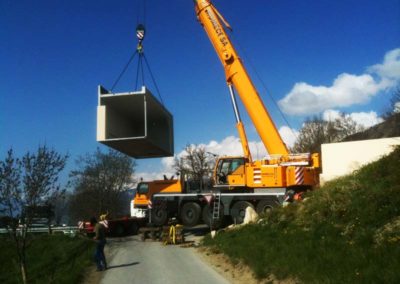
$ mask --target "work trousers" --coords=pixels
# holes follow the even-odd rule
[[[104,248],[106,243],[106,240],[98,240],[96,243],[96,247],[95,254],[94,256],[97,267],[97,270],[103,270],[107,268],[107,264],[104,252]]]

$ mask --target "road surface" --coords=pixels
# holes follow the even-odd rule
[[[171,245],[165,246],[159,242],[154,242],[150,241],[142,242],[138,236],[108,240],[108,263],[109,269],[102,273],[103,277],[100,284],[149,283],[175,284],[186,283],[194,284],[225,283],[230,283],[220,275],[211,267],[200,258],[193,247],[184,248],[177,245]]]

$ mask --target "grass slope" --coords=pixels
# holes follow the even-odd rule
[[[235,262],[240,261],[250,266],[258,278],[263,278],[273,273],[278,279],[290,278],[306,283],[400,283],[400,146],[389,155],[364,167],[351,175],[338,179],[327,184],[322,188],[309,193],[305,201],[275,210],[267,216],[257,225],[249,225],[237,230],[221,233],[214,239],[206,238],[204,242],[215,250],[224,252]]]
[[[43,235],[39,236],[32,236],[30,244],[27,250],[27,259],[28,283],[78,283],[82,278],[85,268],[92,264],[93,247],[93,243],[86,239],[78,237],[71,237],[59,235]],[[0,283],[22,283],[17,257],[15,253],[14,244],[6,237],[0,238]]]

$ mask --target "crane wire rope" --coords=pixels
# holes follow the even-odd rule
[[[143,64],[143,60],[141,57],[140,61],[141,59],[141,66],[142,80],[142,85],[145,85],[145,76],[144,78],[145,74],[144,76]]]
[[[146,24],[146,0],[138,0],[137,3],[137,11],[139,11],[137,15],[137,23],[138,25],[141,21],[145,26]],[[143,18],[144,19],[140,19],[140,16],[142,12]]]
[[[111,93],[112,93],[114,89],[119,82],[122,77],[128,68],[130,64],[138,52],[138,50],[135,50],[135,51],[131,56],[128,61],[125,65],[122,71],[117,78],[113,85],[112,84]]]
[[[117,78],[113,85],[112,84],[111,93],[112,93],[114,89],[119,82],[122,77],[137,54],[138,54],[138,63],[136,73],[135,88],[137,91],[140,76],[141,74],[142,84],[144,87],[145,83],[145,74],[144,65],[146,65],[153,83],[156,89],[159,98],[162,105],[164,106],[164,103],[161,94],[160,90],[156,81],[153,73],[150,67],[150,65],[145,54],[143,50],[142,43],[144,39],[145,31],[144,27],[146,22],[146,0],[142,0],[143,14],[143,23],[145,24],[140,24],[140,13],[138,13],[137,18],[137,27],[136,32],[139,42],[137,48],[124,67],[122,71]],[[140,11],[140,0],[138,0],[138,11]],[[145,63],[143,65],[143,58]]]
[[[147,67],[152,80],[157,92],[161,102],[164,107],[164,103],[158,86],[155,79],[152,71],[148,62],[146,55],[143,52],[143,57]]]
[[[136,78],[135,87],[136,91],[138,88],[139,76],[140,78],[139,74],[141,74],[142,82],[142,86],[144,86],[144,75],[142,59],[142,53],[140,53],[139,56],[137,68]]]
[[[136,49],[134,53],[133,53],[121,72],[112,86],[111,91],[112,94],[114,89],[115,88],[133,60],[135,56],[139,53],[138,65],[137,72],[136,80],[135,89],[137,89],[139,72],[139,67],[141,64],[141,55],[140,57],[141,50],[137,49]],[[141,5],[143,8],[143,12],[142,10],[143,16],[143,20],[144,26],[146,23],[146,0],[138,0],[137,3],[137,11],[141,11]],[[139,26],[140,20],[140,12],[138,12],[137,15],[137,26]],[[142,68],[142,82],[144,86],[144,77],[143,66]]]
[[[141,63],[141,68],[142,80],[142,84],[144,87],[145,83],[145,74],[143,68],[143,57],[142,55],[140,59]]]
[[[235,40],[235,45],[239,47],[241,55],[242,54],[243,54],[247,61],[250,67],[255,74],[257,78],[260,82],[264,90],[264,91],[270,98],[274,104],[282,118],[289,127],[290,131],[296,140],[297,136],[293,130],[293,128],[285,115],[282,111],[269,88],[267,88],[265,81],[264,81],[255,67],[255,66],[248,55],[247,54],[245,50],[239,42]],[[235,37],[232,31],[229,33],[232,39],[235,39]]]

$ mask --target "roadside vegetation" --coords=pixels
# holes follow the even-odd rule
[[[69,197],[69,213],[70,221],[76,224],[78,221],[87,220],[94,216],[99,216],[106,213],[109,219],[116,218],[129,212],[129,203],[126,198],[126,191],[132,188],[136,181],[134,177],[136,163],[135,160],[115,150],[110,150],[103,152],[98,147],[95,152],[79,157],[76,161],[77,167],[70,174],[72,189],[73,189]]]
[[[76,238],[72,239],[59,236],[34,236],[30,233],[30,229],[36,226],[46,226],[50,233],[52,225],[60,224],[63,217],[70,224],[74,224],[78,220],[87,220],[92,216],[98,216],[107,212],[111,218],[120,215],[126,201],[123,197],[124,191],[132,185],[135,164],[134,160],[116,151],[110,150],[104,154],[100,149],[77,160],[77,168],[70,173],[71,181],[60,183],[60,177],[66,165],[69,156],[59,153],[55,150],[44,145],[38,147],[36,151],[28,152],[21,156],[16,156],[12,148],[8,150],[4,158],[0,160],[0,226],[6,230],[7,234],[0,236],[0,274],[0,283],[75,283],[87,262],[92,260],[92,256],[88,256],[87,251],[91,245],[86,241]],[[14,274],[19,267],[20,275]],[[129,204],[124,206],[129,210]],[[77,259],[80,263],[76,264]]]
[[[27,272],[27,283],[79,283],[82,279],[87,268],[93,264],[92,257],[94,249],[94,243],[86,238],[65,236],[61,235],[33,235],[28,237],[29,243],[27,247],[27,261],[29,264]],[[21,283],[21,276],[18,258],[14,247],[15,243],[5,236],[0,237],[0,283]]]
[[[14,156],[13,149],[9,149],[4,160],[0,160],[0,214],[4,214],[4,219],[8,221],[3,226],[7,227],[7,232],[14,244],[13,247],[16,253],[23,283],[27,283],[27,256],[26,251],[28,243],[29,231],[37,217],[46,217],[47,221],[47,225],[50,229],[50,220],[52,216],[51,209],[56,201],[63,197],[65,189],[59,184],[59,176],[66,164],[68,156],[60,154],[56,151],[45,146],[39,146],[35,152],[28,152],[20,158]],[[38,215],[40,208],[48,208]]]
[[[206,237],[203,243],[217,253],[223,252],[235,263],[244,263],[252,269],[259,280],[273,274],[278,279],[293,279],[298,282],[309,283],[400,283],[400,166],[400,147],[397,147],[391,154],[358,170],[352,174],[329,183],[319,189],[309,193],[303,202],[274,210],[265,216],[256,224],[245,226],[239,229],[218,233],[214,239]]]

